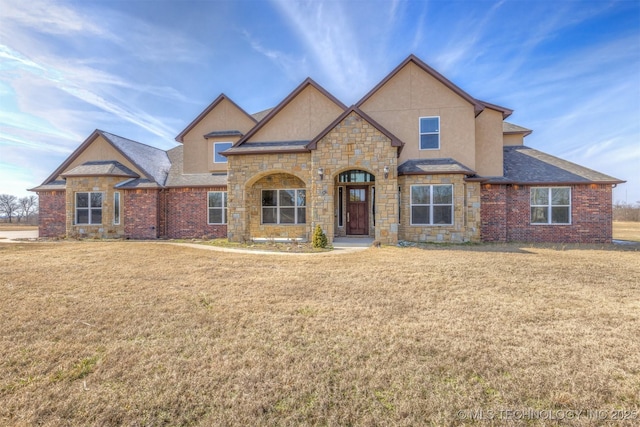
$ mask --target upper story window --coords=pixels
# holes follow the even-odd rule
[[[103,196],[103,192],[77,192],[75,196],[75,224],[89,225],[90,224],[102,224],[102,216]]]
[[[436,149],[440,149],[440,116],[435,116],[433,117],[422,117],[419,119],[420,123],[420,150]]]
[[[222,152],[230,148],[234,144],[231,142],[215,142],[214,145],[214,150],[213,159],[214,163],[227,163],[227,158],[224,156],[220,154]]]
[[[571,196],[571,191],[570,187],[533,187],[530,192],[531,224],[570,224]]]

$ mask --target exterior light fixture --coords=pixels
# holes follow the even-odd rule
[[[387,179],[389,175],[389,168],[388,166],[384,166],[383,173],[384,171],[384,178]]]
[[[323,180],[324,173],[324,169],[321,167],[319,167],[318,170],[319,179],[322,180]]]

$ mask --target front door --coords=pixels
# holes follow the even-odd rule
[[[347,235],[369,235],[368,212],[368,204],[367,200],[368,186],[352,186],[347,188]]]

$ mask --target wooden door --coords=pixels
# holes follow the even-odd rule
[[[347,235],[369,235],[368,212],[368,203],[367,198],[368,190],[368,186],[352,186],[347,188]]]

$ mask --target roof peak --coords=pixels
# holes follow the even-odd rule
[[[474,98],[465,91],[448,79],[443,75],[420,59],[415,54],[411,54],[397,66],[372,89],[359,100],[355,105],[359,107],[363,104],[399,72],[410,63],[413,63],[427,73],[443,84],[458,95],[474,106],[476,116],[484,110],[485,106],[479,101]]]
[[[291,102],[294,99],[309,86],[313,87],[343,110],[347,110],[347,106],[311,78],[307,77],[291,92],[277,105],[266,114],[257,125],[252,128],[248,133],[233,145],[235,147],[243,144],[260,130]]]

